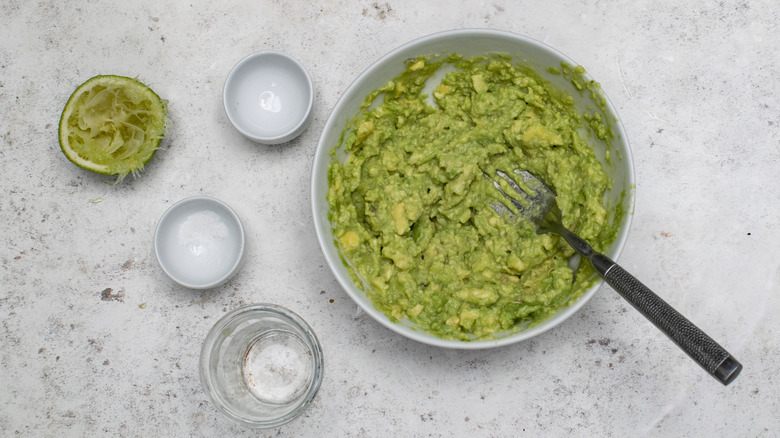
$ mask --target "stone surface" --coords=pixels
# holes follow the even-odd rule
[[[773,0],[704,2],[696,1],[366,1],[326,0],[318,2],[251,1],[1,1],[0,6],[0,186],[0,435],[5,436],[563,436],[774,436],[780,428],[780,384],[777,377],[780,299],[780,220],[780,113],[778,8]],[[575,317],[548,333],[515,346],[485,351],[450,351],[422,345],[394,334],[362,313],[337,284],[318,248],[311,222],[309,191],[310,166],[318,136],[332,107],[351,81],[381,55],[413,38],[437,31],[465,27],[485,27],[516,32],[546,42],[581,63],[600,82],[621,115],[633,147],[637,176],[637,200],[630,237],[619,262],[736,355],[746,368],[729,388],[716,382],[606,286]],[[325,350],[326,376],[314,404],[300,419],[274,430],[254,431],[233,424],[215,410],[201,390],[197,368],[200,345],[210,327],[229,309],[253,302],[281,303],[303,316],[316,330]],[[141,176],[116,186],[69,163],[58,149],[57,124],[63,105],[76,86],[97,73],[136,76],[169,101],[171,127],[160,151]],[[213,195],[232,206],[244,222],[250,244],[245,267],[230,283],[212,291],[190,291],[174,285],[157,265],[151,241],[157,220],[172,203],[192,195]],[[280,146],[259,146],[243,138],[230,125],[221,106],[221,86],[232,65],[247,54],[264,49],[282,50],[304,63],[317,89],[313,123],[299,139]]]

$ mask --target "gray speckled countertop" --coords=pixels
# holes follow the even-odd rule
[[[0,187],[0,436],[443,436],[776,436],[779,430],[780,244],[780,19],[775,1],[439,1],[193,1],[0,1]],[[318,136],[333,105],[352,80],[382,54],[414,38],[439,30],[479,26],[510,31],[544,41],[578,61],[598,80],[619,111],[632,144],[638,183],[632,229],[620,262],[733,353],[746,367],[732,386],[722,387],[606,286],[571,320],[536,338],[505,348],[481,351],[452,351],[426,346],[396,335],[361,312],[334,280],[318,247],[311,222],[309,191],[310,166]],[[312,407],[298,420],[269,432],[245,429],[222,417],[206,399],[196,374],[200,346],[209,328],[227,310],[252,302],[272,302],[292,308],[312,325],[324,346],[326,365],[325,379]],[[136,76],[169,101],[171,127],[161,150],[140,177],[115,186],[70,164],[59,150],[56,127],[63,105],[76,86],[97,73]],[[229,203],[243,220],[250,240],[245,267],[229,284],[199,293],[173,285],[158,266],[151,243],[156,221],[172,203],[191,195],[211,195]],[[307,66],[317,90],[313,123],[300,138],[284,146],[259,146],[243,138],[229,125],[221,104],[222,84],[231,67],[246,54],[265,49],[281,50]]]

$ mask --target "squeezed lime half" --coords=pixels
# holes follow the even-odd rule
[[[68,159],[79,167],[101,174],[117,175],[119,181],[129,174],[137,175],[155,154],[166,129],[167,117],[167,103],[146,85],[134,78],[112,75],[100,75],[87,80],[72,93],[61,115],[59,126],[59,141],[61,149]]]

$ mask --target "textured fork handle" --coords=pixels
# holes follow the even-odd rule
[[[738,376],[743,366],[722,347],[638,280],[618,265],[605,256],[597,253],[590,257],[594,265],[608,284],[671,339],[694,360],[698,363],[709,373],[724,385],[731,383]]]

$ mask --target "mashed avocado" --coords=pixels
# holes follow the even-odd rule
[[[540,322],[579,297],[596,280],[591,265],[582,262],[574,273],[569,262],[574,252],[559,236],[537,234],[530,223],[517,223],[498,215],[489,205],[501,198],[486,175],[495,175],[496,170],[526,169],[555,190],[565,225],[601,251],[614,239],[616,229],[609,225],[602,197],[610,182],[594,152],[581,135],[588,128],[601,136],[610,134],[599,119],[576,112],[572,97],[550,86],[529,68],[501,56],[465,59],[454,55],[437,61],[421,58],[409,60],[405,72],[368,96],[360,113],[348,125],[342,143],[347,156],[343,161],[334,158],[329,168],[330,219],[339,249],[358,286],[363,288],[376,307],[394,320],[409,319],[424,331],[449,339],[482,339]],[[423,91],[429,78],[446,65],[455,67],[434,87],[430,97]]]

